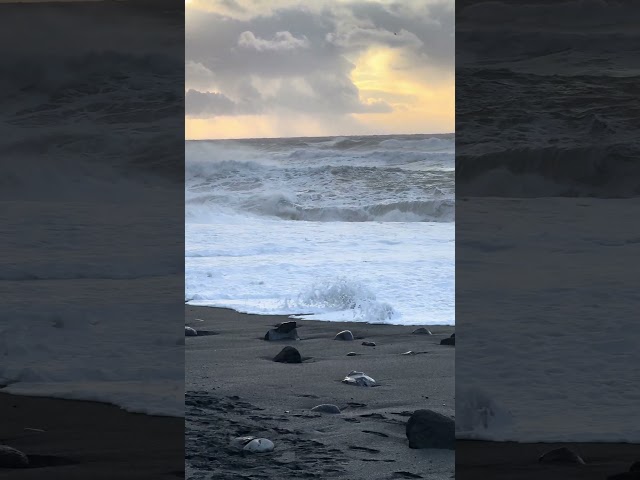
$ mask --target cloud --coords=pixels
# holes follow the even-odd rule
[[[269,40],[258,38],[250,31],[241,32],[238,42],[239,47],[252,48],[260,52],[261,51],[269,50],[280,51],[292,50],[298,48],[305,48],[309,46],[309,43],[306,37],[297,38],[287,31],[281,31],[276,33],[273,40]]]
[[[193,117],[265,114],[270,115],[322,115],[333,118],[337,115],[366,114],[386,114],[394,111],[393,90],[367,85],[365,95],[354,82],[353,75],[360,57],[373,49],[391,49],[394,53],[378,73],[395,72],[426,78],[423,68],[430,67],[430,77],[450,78],[454,68],[454,0],[407,0],[403,2],[343,1],[316,0],[304,3],[292,0],[274,0],[268,4],[249,0],[219,0],[217,4],[192,0],[186,11],[186,81],[188,91],[187,116]]]

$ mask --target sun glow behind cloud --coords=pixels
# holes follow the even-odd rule
[[[210,85],[200,85],[197,90],[214,95],[215,105],[225,107],[227,111],[209,115],[188,115],[186,119],[186,139],[377,134],[406,133],[441,133],[454,131],[454,78],[453,67],[443,66],[441,62],[431,61],[426,55],[410,53],[411,42],[422,44],[408,28],[418,31],[416,25],[395,27],[393,31],[373,27],[354,16],[356,25],[340,25],[346,42],[360,42],[364,46],[344,52],[343,59],[352,65],[344,72],[350,87],[337,82],[337,96],[329,94],[311,109],[304,94],[315,77],[303,78],[293,75],[284,79],[247,74],[238,77],[250,90],[257,88],[262,96],[263,105],[258,109],[233,106],[233,94],[229,97],[216,80],[214,71]],[[230,8],[238,13],[231,17],[248,22],[247,31],[252,32],[252,12],[239,0],[225,0],[205,3],[201,0],[185,0],[187,15],[199,22],[197,10],[213,12],[217,19],[230,15]],[[309,30],[291,25],[285,35],[273,31],[242,36],[258,45],[277,45],[275,41],[287,39],[291,45],[307,45],[307,35],[312,42]],[[275,2],[281,6],[297,5],[306,11],[328,5],[341,7],[345,2],[326,0],[312,6],[290,1]],[[355,92],[351,104],[342,108],[340,88]],[[325,89],[321,79],[312,87],[327,94],[330,85]],[[257,24],[270,15],[277,16],[272,8],[258,17]],[[424,8],[431,0],[409,2],[417,8]],[[212,71],[225,69],[225,61],[220,61]],[[305,108],[295,109],[297,100]],[[287,96],[287,87],[296,89]],[[369,43],[369,35],[379,35]],[[264,4],[253,3],[255,7],[263,8]],[[242,42],[231,49],[244,47]],[[276,94],[279,85],[280,97]]]

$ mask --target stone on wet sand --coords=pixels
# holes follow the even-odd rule
[[[585,464],[584,460],[576,453],[570,449],[566,447],[560,447],[562,448],[553,449],[545,453],[539,457],[539,462],[544,463],[562,463]]]
[[[412,351],[408,351],[406,352],[400,354],[402,355],[415,355],[416,353]]]
[[[450,337],[448,338],[443,339],[440,341],[440,345],[450,345],[455,346],[455,337]]]
[[[251,436],[243,436],[241,437],[237,437],[231,440],[230,445],[233,449],[240,450],[242,450],[248,443],[256,438],[257,437]]]
[[[416,410],[409,419],[406,425],[406,435],[409,441],[409,447],[415,449],[433,448],[440,449],[455,449],[455,422],[450,418],[431,410],[423,409],[425,410]]]
[[[302,359],[299,351],[295,348],[290,346],[286,346],[275,356],[273,360],[280,363],[302,363]]]
[[[353,341],[354,337],[351,331],[349,330],[345,330],[340,332],[334,337],[334,340]]]
[[[282,322],[275,325],[275,330],[279,333],[288,333],[294,330],[298,327],[296,321],[289,321],[287,322]]]
[[[419,327],[421,328],[418,328],[412,332],[413,334],[432,335],[432,333],[427,329],[423,327]]]
[[[25,468],[29,466],[29,460],[26,454],[14,448],[4,445],[0,445],[0,468]]]
[[[366,375],[362,372],[352,371],[342,380],[342,383],[355,386],[372,387],[377,386],[377,383],[373,378]]]
[[[196,336],[198,335],[197,331],[193,328],[188,326],[185,326],[185,336]]]
[[[313,411],[332,414],[339,414],[341,413],[340,409],[336,405],[330,404],[322,404],[316,406],[311,409]]]
[[[289,339],[298,340],[299,338],[297,331],[297,324],[294,320],[289,322],[283,322],[276,325],[275,328],[269,330],[265,335],[264,339],[268,341],[281,340],[285,340]]]
[[[273,442],[267,439],[263,438],[257,438],[250,441],[244,446],[243,451],[255,453],[261,453],[270,452],[274,450],[274,446]]]
[[[345,355],[348,356],[355,356],[359,355],[358,353],[354,352],[349,352]]]
[[[364,346],[371,346],[375,347],[377,343],[368,341],[363,341],[362,344]]]

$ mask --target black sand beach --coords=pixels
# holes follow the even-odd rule
[[[264,334],[277,323],[287,321],[288,317],[247,315],[224,309],[186,306],[186,324],[211,335],[186,338],[186,478],[250,479],[341,478],[356,479],[451,478],[454,474],[454,450],[409,449],[405,429],[409,414],[418,409],[430,409],[454,417],[454,373],[455,347],[439,345],[440,340],[451,335],[453,327],[428,327],[434,336],[411,334],[417,327],[298,320],[300,340],[265,342]],[[276,444],[273,453],[244,456],[229,449],[229,441],[240,434],[268,438]],[[381,386],[370,388],[345,385],[341,381],[352,370],[362,371],[379,382]],[[297,348],[305,361],[301,364],[274,363],[272,358],[288,344]],[[336,404],[343,412],[335,415],[312,412],[314,405]],[[343,329],[351,329],[357,340],[348,342],[333,340],[334,335]],[[361,345],[364,340],[375,342],[375,347]],[[418,355],[400,355],[409,350]],[[355,351],[358,356],[346,356]]]
[[[44,478],[54,480],[85,480],[89,479],[108,480],[118,479],[129,480],[168,480],[184,477],[183,443],[184,433],[184,418],[160,417],[128,413],[115,406],[102,403],[66,400],[42,397],[17,396],[0,393],[0,410],[2,417],[0,424],[0,445],[6,445],[20,450],[29,456],[32,468],[10,469],[0,468],[0,478],[23,480]]]
[[[630,466],[640,459],[640,445],[634,444],[608,443],[530,443],[468,441],[456,441],[456,476],[458,480],[504,479],[517,480],[531,480],[535,479],[556,480],[584,479],[589,480],[605,480],[608,476],[628,472]],[[547,451],[561,447],[567,447],[576,453],[585,461],[585,465],[577,464],[546,464],[538,462],[538,458]],[[640,472],[635,472],[635,476],[629,476],[628,480],[640,478]]]

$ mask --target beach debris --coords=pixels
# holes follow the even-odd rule
[[[197,331],[193,328],[188,326],[185,326],[185,336],[196,336],[198,335]]]
[[[349,352],[345,355],[348,356],[355,356],[359,355],[358,353],[354,352]]]
[[[341,382],[350,385],[368,387],[373,387],[378,385],[376,381],[372,378],[364,374],[363,372],[351,371]]]
[[[281,363],[302,363],[302,358],[299,352],[296,348],[290,346],[286,346],[274,357],[273,361]]]
[[[341,413],[340,409],[336,405],[330,404],[322,404],[314,407],[310,410],[324,413],[335,414],[339,414]]]
[[[409,441],[409,448],[416,449],[434,448],[441,449],[455,449],[455,424],[454,420],[439,413],[426,409],[421,409],[413,412],[406,425],[406,435]]]
[[[354,337],[351,331],[349,330],[345,330],[340,332],[334,337],[334,340],[353,341]]]
[[[401,355],[416,355],[416,352],[410,351],[406,351],[408,352],[401,353]]]
[[[362,344],[364,346],[370,346],[375,347],[377,343],[368,341],[363,341]]]
[[[29,466],[29,460],[26,454],[14,448],[10,447],[6,445],[0,445],[0,468],[25,468]]]
[[[566,463],[585,464],[584,460],[576,453],[572,450],[566,447],[559,448],[553,449],[545,453],[539,457],[538,461],[542,463]]]
[[[432,334],[429,330],[424,327],[419,327],[421,328],[418,328],[412,332],[413,334],[432,335]]]
[[[299,338],[297,331],[297,322],[293,321],[280,323],[266,333],[264,339],[269,341],[289,339],[298,340]]]
[[[246,451],[254,453],[263,453],[270,452],[274,450],[274,443],[268,439],[262,438],[257,438],[250,441],[244,446],[243,451]]]
[[[443,339],[440,341],[440,345],[450,345],[455,346],[455,337],[450,337],[448,338]]]
[[[241,437],[237,437],[231,440],[230,445],[233,449],[240,450],[242,450],[245,446],[247,444],[251,441],[255,439],[257,437],[251,436],[243,436]]]

